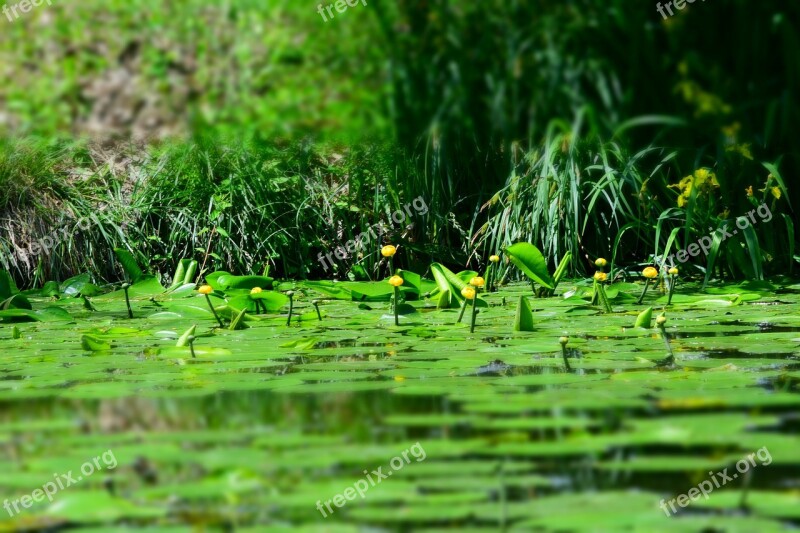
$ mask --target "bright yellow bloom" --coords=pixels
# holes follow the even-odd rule
[[[668,270],[668,273],[673,276],[678,275],[679,271],[677,267],[673,267]]]
[[[658,326],[662,326],[666,323],[667,319],[665,316],[662,315],[658,317],[657,316],[656,323]]]
[[[250,292],[251,295],[256,294],[263,292],[261,288],[259,287],[254,287]]]
[[[462,296],[467,299],[470,300],[474,299],[475,297],[476,292],[474,288],[468,285],[467,284],[461,291]]]
[[[489,257],[489,261],[495,263],[499,262],[500,258],[498,255],[492,255]]]
[[[752,185],[750,186],[748,186],[745,190],[748,198],[753,196],[753,189]]]
[[[212,293],[213,292],[213,288],[209,285],[202,285],[197,289],[200,294],[207,295]]]
[[[772,187],[770,190],[771,194],[775,197],[773,198],[780,199],[781,197],[781,189],[778,187]]]
[[[392,245],[387,245],[382,247],[381,252],[382,256],[385,257],[391,257],[395,255],[396,251],[396,247]]]
[[[652,267],[647,267],[643,270],[642,274],[645,278],[652,279],[656,278],[658,276],[658,272],[656,268]]]
[[[704,168],[703,168],[696,170],[694,173],[694,177],[702,183],[703,182],[707,179],[709,175],[709,171]]]
[[[597,271],[594,275],[594,279],[599,282],[605,282],[607,279],[607,273]]]
[[[485,285],[485,281],[484,278],[480,277],[474,277],[470,279],[469,284],[477,288],[481,288]]]
[[[399,287],[399,286],[403,285],[404,281],[403,278],[397,275],[393,275],[389,280],[389,284],[395,287]]]
[[[595,265],[599,268],[604,268],[607,264],[607,260],[603,258],[598,258],[597,260],[596,258]]]

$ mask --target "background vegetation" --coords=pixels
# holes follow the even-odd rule
[[[414,252],[403,256],[481,269],[487,255],[521,238],[536,243],[553,264],[566,250],[574,253],[577,272],[585,272],[589,259],[602,254],[622,264],[642,262],[663,250],[676,227],[674,251],[764,200],[774,209],[773,222],[754,227],[757,241],[731,240],[715,254],[716,274],[745,278],[788,269],[794,260],[794,208],[800,200],[791,185],[800,168],[800,153],[790,130],[800,117],[799,5],[772,0],[757,4],[734,0],[692,5],[665,21],[649,3],[634,7],[624,0],[520,1],[371,1],[324,23],[312,4],[293,2],[115,2],[60,2],[3,25],[0,42],[0,176],[0,268],[8,268],[24,286],[89,270],[108,280],[118,278],[111,261],[111,247],[124,244],[154,268],[168,274],[180,257],[208,258],[209,266],[240,272],[262,271],[267,265],[281,277],[329,277],[315,257],[350,238],[400,204],[422,195],[431,211],[389,237]],[[86,215],[99,217],[88,231],[68,231],[51,252],[20,258],[19,250]],[[375,275],[376,253],[349,260],[336,276]],[[689,191],[678,183],[701,167],[713,171],[719,186]],[[698,275],[705,275],[710,263],[704,258],[693,265]],[[357,262],[364,270],[347,272]]]

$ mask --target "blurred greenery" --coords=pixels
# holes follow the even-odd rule
[[[800,172],[800,153],[791,129],[800,119],[800,4],[778,1],[721,0],[692,4],[664,21],[650,2],[634,5],[626,0],[485,0],[371,0],[323,22],[314,5],[288,0],[224,2],[60,2],[39,7],[3,27],[0,39],[0,132],[6,139],[0,156],[1,264],[26,281],[34,270],[61,277],[90,267],[113,277],[103,266],[113,245],[126,244],[168,271],[179,258],[207,248],[207,233],[223,225],[235,233],[212,244],[218,266],[247,272],[271,261],[283,276],[323,276],[312,256],[350,238],[389,209],[422,195],[432,210],[411,227],[388,237],[410,247],[412,261],[436,260],[481,269],[487,256],[519,238],[537,243],[553,265],[566,250],[575,254],[574,268],[583,273],[597,254],[635,263],[663,250],[674,229],[681,248],[725,221],[750,211],[754,198],[766,198],[777,215],[769,227],[754,227],[756,241],[732,241],[716,254],[714,265],[697,260],[695,272],[759,278],[750,266],[758,256],[767,272],[783,271],[794,261],[794,207],[800,200],[790,178]],[[68,215],[78,217],[103,205],[114,229],[84,240],[72,233],[61,254],[42,256],[21,267],[8,254],[17,246],[54,230]],[[680,181],[702,167],[714,172],[718,185],[705,194],[689,194]],[[314,214],[287,219],[310,205]],[[369,257],[357,261],[372,269],[375,258]]]

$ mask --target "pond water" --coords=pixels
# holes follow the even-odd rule
[[[296,284],[296,319],[287,327],[285,314],[263,315],[242,330],[219,329],[197,293],[132,292],[133,319],[129,319],[120,292],[91,298],[92,311],[78,298],[29,297],[40,318],[59,314],[44,308],[56,306],[70,313],[53,319],[0,324],[0,497],[14,501],[72,473],[51,499],[0,511],[0,530],[146,531],[501,531],[775,531],[800,526],[800,286],[776,287],[763,283],[719,286],[704,292],[691,285],[680,286],[667,315],[666,336],[675,361],[670,365],[660,329],[633,327],[639,312],[650,305],[658,315],[667,298],[654,292],[637,307],[638,287],[626,284],[609,290],[615,313],[602,314],[579,295],[587,284],[564,283],[559,290],[576,296],[532,299],[535,332],[513,332],[517,298],[531,287],[513,284],[487,296],[473,335],[466,324],[455,325],[458,309],[436,310],[430,301],[409,302],[423,312],[403,316],[397,328],[387,302],[320,301],[321,322],[310,303],[321,295]],[[194,323],[197,327],[194,354],[175,342]],[[558,338],[569,336],[567,367]]]

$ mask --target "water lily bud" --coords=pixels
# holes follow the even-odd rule
[[[594,275],[594,279],[599,282],[605,282],[607,279],[607,274],[597,271]]]
[[[563,336],[559,338],[559,343],[563,346],[565,346],[569,341],[569,337]]]
[[[497,255],[492,255],[489,257],[489,261],[493,263],[496,263],[500,261],[500,257]]]
[[[213,288],[209,285],[203,285],[198,288],[198,292],[201,294],[206,295],[210,294],[213,292]]]
[[[381,248],[381,253],[383,257],[392,257],[395,255],[396,251],[396,247],[392,245],[386,245]]]
[[[403,285],[404,281],[403,278],[397,275],[393,275],[389,280],[389,284],[395,287],[399,287],[399,286]]]
[[[484,278],[478,276],[476,277],[471,278],[469,284],[473,286],[478,288],[482,288],[485,284],[485,282]]]
[[[657,326],[662,326],[666,323],[667,319],[665,316],[661,315],[662,316],[657,317],[656,322]]]
[[[259,287],[254,287],[250,292],[251,295],[256,294],[263,292],[261,288]]]
[[[124,291],[125,290],[129,288],[130,288],[131,284],[129,283],[123,283],[121,287]]]
[[[647,267],[643,270],[642,274],[645,278],[649,279],[653,279],[657,277],[658,276],[658,272],[656,268],[652,267]]]
[[[678,275],[679,271],[677,267],[673,267],[669,269],[668,272],[670,275],[674,276]]]
[[[291,297],[294,295],[294,291],[292,291],[290,290],[285,293],[286,296]]]
[[[599,268],[604,268],[607,264],[607,263],[606,259],[602,258],[598,258],[595,262],[595,266]]]
[[[474,288],[468,285],[464,287],[461,291],[462,296],[467,299],[470,300],[474,299],[475,297],[476,292]]]

